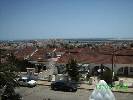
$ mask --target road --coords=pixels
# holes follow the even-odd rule
[[[76,92],[72,93],[73,92],[68,92],[54,91],[49,88],[50,87],[42,86],[37,86],[33,88],[30,88],[24,87],[18,88],[17,87],[16,92],[20,93],[22,95],[23,99],[24,100],[89,100],[89,97],[92,92],[93,91],[91,91],[80,89]],[[115,93],[116,100],[133,100],[133,94],[127,93],[116,93],[115,91],[114,95]]]

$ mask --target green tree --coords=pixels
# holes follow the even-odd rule
[[[133,43],[132,44],[131,42],[130,47],[133,47]]]
[[[16,60],[16,63],[15,64],[17,68],[20,72],[27,71],[26,68],[28,67],[32,67],[33,65],[32,64],[27,61],[29,60]]]
[[[112,71],[109,69],[107,69],[101,74],[100,79],[103,80],[107,82],[107,84],[112,84]]]
[[[15,65],[16,63],[16,58],[12,52],[11,52],[9,56],[8,55],[8,60],[10,64]]]
[[[18,76],[17,72],[16,71],[16,67],[14,65],[10,64],[1,64],[0,67],[0,89],[4,90],[3,91],[1,95],[4,96],[2,95],[6,95],[6,96],[11,98],[12,97],[16,95],[14,89],[17,85],[18,87],[18,83],[16,79]],[[7,99],[4,99],[2,96],[2,100],[5,100]]]
[[[17,81],[15,80],[18,76],[17,72],[16,71],[16,67],[12,65],[8,64],[1,64],[0,67],[0,86],[4,86],[8,84],[13,84],[15,87],[17,85]]]
[[[2,91],[2,93],[0,95],[2,96],[2,100],[8,100],[6,99],[11,100],[18,100],[20,99],[20,95],[15,93],[14,89],[17,85],[18,87],[18,83],[16,79],[18,76],[17,70],[15,65],[16,59],[14,55],[12,54],[14,53],[10,53],[10,51],[3,52],[3,50],[0,50],[0,57],[1,55],[8,58],[7,60],[8,62],[1,64],[0,65],[0,88]]]
[[[71,79],[71,80],[78,81],[79,81],[80,76],[79,72],[79,68],[77,64],[77,61],[76,60],[72,58],[72,60],[71,58],[68,62],[68,64],[66,64],[66,71]]]

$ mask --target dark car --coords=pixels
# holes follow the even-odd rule
[[[71,82],[61,81],[58,81],[51,83],[51,89],[55,90],[68,91],[73,92],[77,91],[77,85]]]

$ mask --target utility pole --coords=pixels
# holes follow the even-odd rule
[[[114,62],[114,56],[115,54],[113,49],[112,56],[112,70],[113,72]]]
[[[112,57],[112,81],[113,83],[114,73],[114,58],[116,50],[113,48]]]
[[[114,61],[114,50],[112,53],[112,83],[113,81],[113,73]]]

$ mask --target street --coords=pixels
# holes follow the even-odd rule
[[[21,87],[16,89],[16,92],[21,94],[21,95],[23,98],[23,100],[89,100],[89,96],[91,95],[92,91],[90,91],[82,89],[78,89],[78,91],[73,93],[74,92],[68,92],[54,91],[49,88],[50,87],[42,86],[37,86],[33,88]],[[133,96],[132,94],[128,93],[119,93],[115,92],[114,94],[116,98],[116,100],[132,100]]]

